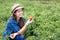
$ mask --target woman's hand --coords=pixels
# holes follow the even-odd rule
[[[27,20],[26,25],[27,25],[33,22],[33,18],[31,17]]]
[[[10,34],[10,38],[13,39],[14,39],[17,34],[18,36],[18,33],[12,33],[14,34]]]

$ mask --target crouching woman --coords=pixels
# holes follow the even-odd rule
[[[24,8],[19,5],[20,4],[15,4],[14,6],[13,4],[12,11],[12,15],[9,19],[6,24],[6,30],[4,32],[4,36],[3,34],[4,38],[6,35],[10,36],[7,38],[10,40],[24,40],[24,33],[26,29],[28,24],[32,23],[32,19],[30,22],[28,19],[26,23],[25,20],[23,16],[23,14]],[[4,39],[4,40],[5,40],[6,39]]]

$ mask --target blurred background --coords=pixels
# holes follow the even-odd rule
[[[11,9],[12,5],[16,4],[17,3],[18,3],[25,8],[24,11],[24,16],[26,20],[31,16],[34,18],[34,22],[30,25],[28,27],[25,32],[25,40],[60,40],[60,0],[0,0],[0,40],[2,40],[3,34],[4,31],[6,27],[6,23],[9,18],[10,17],[12,13],[11,14]],[[8,40],[8,38],[6,39]]]

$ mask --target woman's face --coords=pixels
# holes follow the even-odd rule
[[[23,16],[23,10],[21,9],[19,9],[17,10],[15,15],[19,18]]]

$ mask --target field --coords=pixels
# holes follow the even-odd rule
[[[60,40],[60,0],[0,0],[0,40],[2,40],[3,36],[3,33],[6,27],[6,23],[9,18],[10,17],[12,13],[11,14],[11,9],[12,5],[18,3],[25,8],[24,10],[24,14],[26,21],[31,15],[34,19],[33,23],[29,25],[25,32],[25,40]],[[28,16],[27,17],[27,15],[28,15]]]

